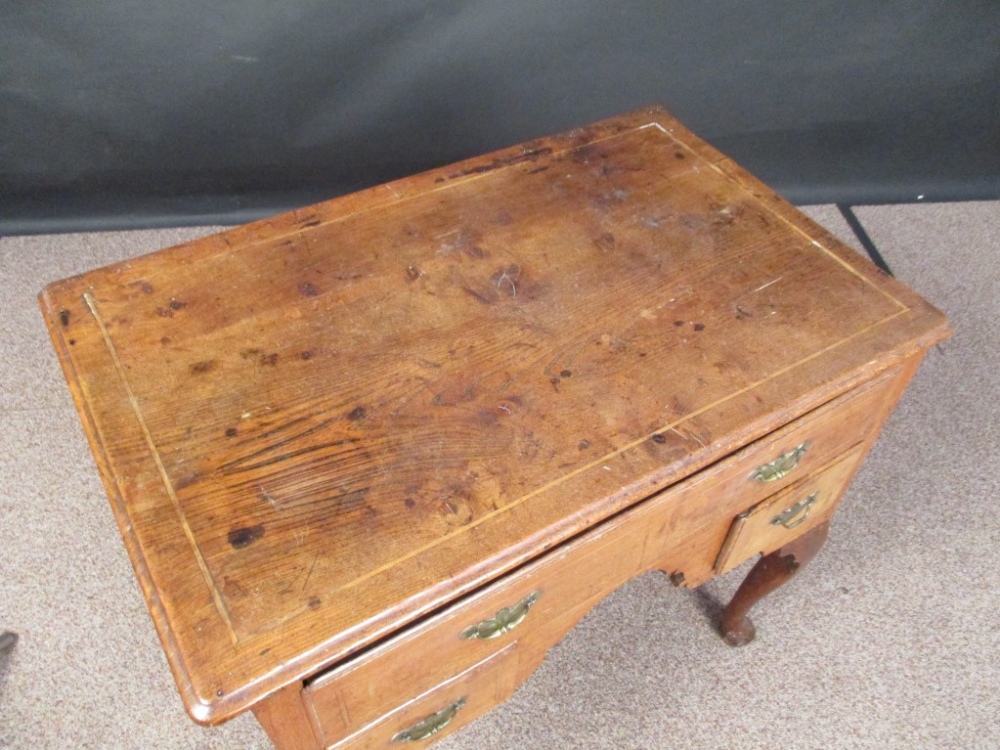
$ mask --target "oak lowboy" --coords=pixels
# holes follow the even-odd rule
[[[754,637],[747,612],[760,597],[795,573],[820,548],[836,504],[926,350],[949,333],[943,315],[846,247],[655,107],[266,220],[53,284],[40,297],[46,318],[122,533],[184,703],[195,721],[214,724],[251,709],[279,748],[378,748],[430,742],[505,700],[596,601],[641,571],[662,570],[678,585],[695,586],[763,553],[721,620],[722,635],[735,645]]]

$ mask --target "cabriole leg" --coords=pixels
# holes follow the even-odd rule
[[[726,643],[732,646],[742,646],[752,641],[755,635],[755,628],[748,615],[751,608],[764,597],[788,581],[818,553],[827,539],[829,524],[824,522],[776,551],[761,558],[747,576],[723,613],[720,626],[721,634]]]

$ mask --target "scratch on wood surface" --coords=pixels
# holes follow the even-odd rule
[[[312,575],[318,559],[321,554],[317,552],[314,556],[309,568],[306,576],[302,586],[303,592],[306,588]]]
[[[342,691],[336,691],[337,700],[344,726],[349,727],[353,726],[353,721],[349,709],[348,702],[344,697]]]
[[[497,290],[500,291],[503,282],[509,283],[511,296],[514,297],[517,295],[516,281],[519,277],[519,269],[516,265],[504,270],[497,280],[496,285]]]
[[[758,292],[780,281],[785,276],[781,276],[768,282],[753,290],[753,292]]]
[[[278,506],[276,501],[274,497],[269,493],[268,493],[263,485],[259,485],[259,493],[261,498],[269,503],[273,509],[277,510]]]
[[[697,442],[702,448],[708,447],[706,445],[695,432],[687,430],[683,434],[675,427],[671,427],[670,430],[679,436],[683,440],[690,438]]]

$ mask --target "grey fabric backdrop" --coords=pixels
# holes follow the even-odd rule
[[[812,0],[616,0],[385,0],[375,3],[352,0],[178,0],[160,4],[145,0],[7,0],[0,10],[0,233],[233,222],[308,203],[652,103],[661,105],[795,202],[877,202],[1000,197],[1000,4],[992,0]]]

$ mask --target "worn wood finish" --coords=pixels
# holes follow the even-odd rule
[[[201,723],[220,722],[388,639],[665,489],[702,483],[655,533],[659,564],[691,586],[708,579],[734,516],[876,433],[881,410],[862,408],[882,375],[902,365],[912,369],[925,349],[949,333],[941,313],[843,246],[743,171],[654,107],[233,230],[53,284],[40,302],[131,557],[187,710]],[[744,482],[741,450],[767,436],[804,429],[797,419],[835,401],[844,408],[821,429],[799,472],[765,488]]]

